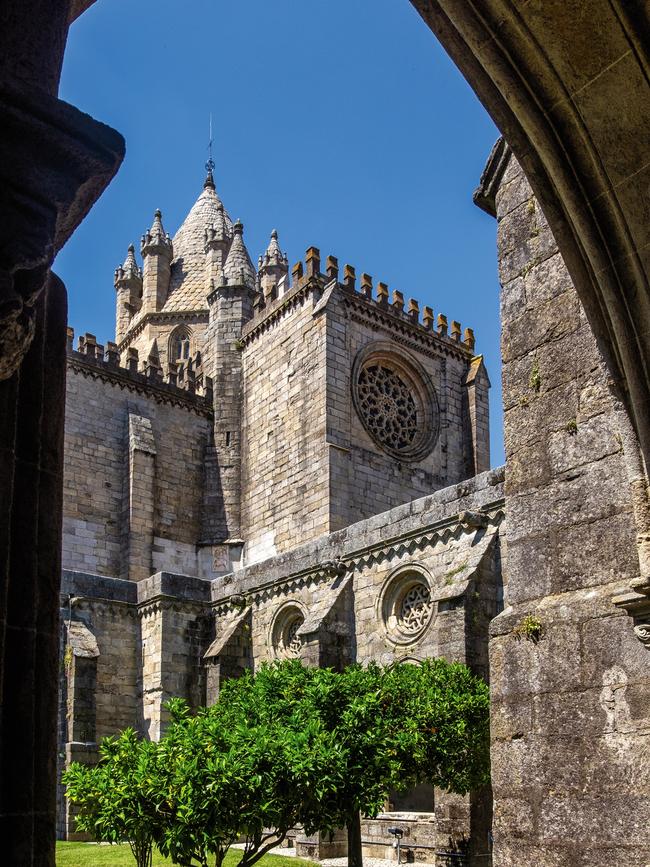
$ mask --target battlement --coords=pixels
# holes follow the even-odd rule
[[[441,313],[436,316],[430,306],[421,306],[416,298],[405,299],[404,294],[397,289],[390,292],[387,284],[379,280],[374,287],[372,276],[364,272],[360,277],[357,289],[356,267],[344,264],[342,279],[340,279],[338,259],[330,254],[326,259],[324,272],[321,268],[321,257],[319,249],[312,246],[306,252],[305,261],[298,261],[291,270],[291,283],[286,279],[282,281],[268,293],[259,292],[255,304],[255,315],[246,330],[247,334],[253,332],[269,316],[276,317],[279,311],[308,288],[322,290],[334,282],[350,297],[372,307],[378,312],[387,313],[404,323],[413,326],[423,333],[434,337],[471,356],[475,349],[475,336],[473,328],[467,327],[463,330],[460,322],[453,320],[449,322],[447,316]]]
[[[159,402],[182,405],[202,413],[211,413],[213,406],[213,392],[212,379],[196,370],[195,365],[191,360],[181,365],[170,363],[165,374],[157,358],[150,356],[141,365],[137,349],[130,347],[126,350],[124,363],[120,363],[120,354],[116,343],[109,341],[105,346],[97,342],[95,335],[87,333],[78,337],[77,348],[73,349],[74,329],[67,327],[67,354],[69,367],[82,375],[101,379],[152,397]]]

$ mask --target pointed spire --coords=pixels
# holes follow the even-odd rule
[[[213,175],[213,164],[211,160],[206,164],[207,172],[206,177],[203,185],[204,189],[211,188],[209,189],[215,190],[215,185]]]
[[[265,298],[268,300],[277,297],[278,286],[282,278],[288,274],[288,259],[286,255],[282,253],[278,241],[278,231],[274,229],[271,233],[270,241],[264,255],[260,258],[259,273],[260,285]]]
[[[209,188],[215,190],[214,178],[213,177],[213,172],[215,165],[212,156],[212,115],[210,112],[209,121],[209,131],[208,154],[208,159],[205,165],[207,173],[204,183],[204,189]]]
[[[151,229],[143,235],[141,241],[141,254],[145,255],[151,252],[167,252],[171,255],[172,249],[172,244],[170,236],[165,232],[162,221],[162,215],[160,209],[156,209]]]
[[[288,269],[288,260],[286,255],[282,253],[278,241],[278,233],[276,229],[272,229],[269,243],[263,258],[263,264],[266,266],[283,266]]]
[[[244,285],[254,289],[256,281],[256,273],[243,240],[243,224],[238,220],[233,226],[233,240],[225,264],[223,274],[229,284],[234,285]]]
[[[128,247],[127,255],[122,267],[127,277],[141,277],[141,270],[139,267],[135,258],[135,248],[132,242]]]
[[[224,211],[223,205],[220,200],[216,207],[216,213],[212,224],[207,226],[205,230],[205,243],[206,253],[211,247],[226,244],[230,241],[230,234]]]
[[[136,261],[135,254],[135,247],[131,243],[128,248],[127,255],[122,265],[117,267],[115,271],[115,286],[121,285],[133,280],[141,281],[142,277],[142,272]]]

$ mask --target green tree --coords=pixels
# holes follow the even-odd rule
[[[69,797],[81,807],[77,826],[102,840],[130,842],[139,867],[149,867],[153,842],[177,864],[189,867],[193,860],[207,867],[212,856],[217,867],[234,841],[245,839],[242,867],[251,867],[300,823],[308,834],[347,826],[350,867],[361,866],[360,813],[373,817],[381,809],[390,791],[403,789],[423,780],[461,795],[488,782],[488,687],[463,666],[436,660],[417,665],[350,667],[341,672],[306,668],[297,660],[263,666],[255,676],[249,673],[224,685],[217,705],[191,714],[182,700],[170,702],[171,724],[158,745],[140,741],[131,730],[102,744],[100,765],[92,769],[73,764],[65,777]]]
[[[184,702],[171,702],[172,722],[158,749],[157,773],[152,782],[151,796],[162,819],[156,841],[158,848],[180,865],[190,865],[192,858],[207,866],[209,855],[214,855],[214,864],[219,867],[232,843],[242,838],[245,844],[241,867],[251,867],[270,849],[280,844],[294,825],[303,824],[309,833],[318,829],[323,792],[336,792],[345,767],[333,733],[324,729],[318,717],[302,718],[299,725],[291,720],[293,704],[288,692],[273,696],[265,693],[268,678],[263,674],[255,678],[247,675],[226,685],[217,705],[191,716]],[[302,667],[283,671],[284,680],[303,676]]]
[[[63,776],[67,798],[80,808],[75,822],[78,830],[89,833],[98,841],[113,843],[128,841],[138,867],[150,867],[158,819],[154,805],[148,795],[150,778],[156,761],[157,745],[139,738],[133,729],[127,729],[118,736],[104,739],[101,744],[99,762],[94,767],[73,762]]]
[[[489,779],[489,695],[487,685],[464,666],[434,659],[419,665],[402,664],[384,668],[374,664],[349,666],[341,673],[326,669],[306,669],[298,660],[262,667],[258,675],[227,683],[215,711],[224,724],[240,716],[256,724],[270,725],[280,723],[283,731],[299,732],[312,725],[331,736],[335,753],[326,776],[319,778],[317,768],[312,768],[311,799],[302,805],[298,820],[310,834],[315,828],[326,832],[345,825],[348,830],[348,856],[350,867],[361,867],[360,814],[375,816],[382,808],[391,790],[402,790],[423,781],[462,795],[485,784]]]

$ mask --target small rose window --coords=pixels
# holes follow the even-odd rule
[[[281,658],[299,658],[302,644],[298,631],[304,622],[303,611],[294,604],[282,607],[276,616],[272,629],[272,642],[275,655]]]
[[[432,613],[432,606],[429,587],[423,582],[414,585],[403,595],[398,616],[401,628],[407,633],[418,633],[427,625]]]
[[[291,620],[286,629],[283,638],[283,643],[285,651],[287,655],[295,657],[299,656],[301,647],[301,640],[298,634],[298,631],[304,620],[300,615]]]
[[[388,582],[381,598],[381,612],[388,637],[397,644],[408,644],[416,642],[425,633],[431,622],[435,607],[431,597],[431,588],[427,574],[419,567],[411,567],[399,571]]]

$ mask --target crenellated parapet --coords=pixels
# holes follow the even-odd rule
[[[403,330],[415,331],[450,351],[456,351],[470,359],[475,349],[475,331],[455,320],[450,321],[444,313],[435,314],[430,306],[423,305],[415,298],[406,299],[402,291],[389,289],[386,283],[379,281],[374,285],[372,276],[364,272],[357,278],[356,267],[345,263],[341,276],[337,257],[327,256],[323,270],[319,248],[312,246],[307,249],[304,262],[299,260],[291,270],[291,280],[286,276],[269,291],[260,290],[255,301],[254,317],[245,329],[244,339],[248,339],[267,328],[310,294],[314,294],[316,302],[324,292],[334,288],[341,289],[341,297],[366,315],[378,319],[388,319],[393,327]]]
[[[200,367],[197,369],[195,361],[191,360],[183,364],[170,364],[166,374],[153,354],[141,362],[137,348],[128,347],[121,360],[117,344],[110,341],[105,345],[98,343],[95,336],[89,333],[79,335],[76,350],[73,346],[74,329],[67,327],[67,347],[68,369],[83,376],[96,378],[125,389],[152,397],[158,402],[182,406],[210,417],[213,410],[213,389],[211,377],[204,375]]]

